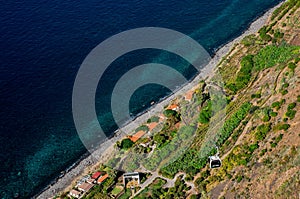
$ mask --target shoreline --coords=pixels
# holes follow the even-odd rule
[[[220,62],[224,56],[228,54],[234,45],[247,35],[257,33],[259,29],[265,25],[270,16],[276,8],[282,5],[285,1],[282,2],[267,10],[260,16],[259,16],[252,22],[248,28],[237,37],[216,49],[210,62],[202,69],[200,74],[198,74],[188,82],[177,89],[170,95],[163,98],[152,106],[140,113],[131,121],[127,121],[121,128],[117,130],[99,146],[99,148],[89,155],[85,154],[73,164],[64,171],[64,175],[56,178],[46,187],[32,198],[42,198],[40,199],[50,198],[63,191],[69,190],[74,181],[84,175],[91,169],[111,158],[109,154],[114,150],[114,144],[119,140],[123,139],[128,133],[133,131],[142,124],[146,122],[146,120],[152,116],[162,112],[163,108],[179,96],[184,94],[198,85],[199,81],[211,77],[215,68]]]

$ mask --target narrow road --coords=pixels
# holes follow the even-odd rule
[[[186,176],[186,174],[182,172],[176,174],[173,179],[169,179],[160,175],[159,175],[157,171],[154,172],[146,171],[152,174],[153,175],[149,178],[141,185],[141,189],[138,191],[133,195],[129,198],[133,198],[139,194],[147,187],[157,178],[159,178],[163,179],[167,181],[165,185],[162,187],[169,188],[174,187],[177,179],[180,175],[183,175],[183,180]],[[192,188],[189,191],[189,193],[196,193],[195,186],[193,182],[187,182],[185,181],[186,184]]]

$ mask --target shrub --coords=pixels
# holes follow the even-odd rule
[[[281,93],[282,95],[286,95],[288,92],[288,90],[282,90]]]
[[[167,139],[167,137],[163,134],[158,133],[154,135],[153,140],[159,145],[163,144],[163,142],[164,144]]]
[[[236,178],[238,183],[241,182],[244,177],[242,175],[238,175],[240,176],[236,176],[238,177]]]
[[[263,26],[259,31],[260,38],[263,40],[268,42],[272,40],[272,38],[268,33],[267,35],[268,30],[266,26]]]
[[[262,119],[263,122],[267,122],[271,119],[269,115],[267,114],[265,114]]]
[[[208,101],[208,104],[200,111],[199,118],[199,122],[203,124],[205,124],[209,123],[210,119],[212,115],[212,105],[211,101]]]
[[[288,83],[284,83],[282,86],[282,88],[288,88],[289,84]]]
[[[263,156],[267,151],[267,149],[263,149],[260,153],[260,156]]]
[[[251,144],[248,149],[250,153],[253,153],[255,150],[259,148],[259,147],[258,143],[254,143],[256,144]]]
[[[294,70],[296,68],[296,64],[292,62],[291,61],[288,65],[288,68],[292,70]]]
[[[267,122],[271,119],[270,114],[270,113],[272,110],[268,107],[264,108],[262,111],[263,115],[262,120],[263,122]]]
[[[287,131],[290,127],[290,125],[285,123],[286,124],[279,124],[275,126],[276,131],[278,128],[278,130],[282,130]]]
[[[272,108],[276,108],[276,110],[280,109],[281,105],[281,103],[277,101],[275,102],[273,102],[271,106]]]
[[[296,103],[295,102],[290,104],[289,104],[287,109],[290,110],[294,109],[296,107]]]
[[[276,30],[274,34],[274,38],[276,39],[280,39],[283,38],[284,34],[285,33],[283,33],[278,30]]]
[[[269,123],[267,124],[263,124],[257,127],[257,132],[256,130],[255,136],[256,140],[264,140],[267,134],[271,129],[271,125]]]
[[[277,112],[273,112],[273,110],[270,114],[271,117],[275,117],[279,114]]]
[[[170,117],[175,116],[178,114],[177,111],[169,109],[166,109],[163,113],[166,117]]]
[[[257,98],[261,98],[261,94],[259,93],[257,94],[252,94],[251,97],[252,99]]]
[[[124,139],[123,139],[120,146],[122,148],[120,149],[125,149],[126,150],[130,148],[134,145],[134,142],[133,142],[128,138]]]
[[[241,43],[246,46],[251,46],[255,44],[256,39],[255,35],[251,34],[251,35],[246,36],[242,39]]]
[[[147,120],[147,123],[155,122],[158,123],[159,121],[159,117],[157,116],[153,116]]]
[[[277,143],[271,142],[270,144],[272,148],[275,148],[277,145]]]
[[[275,142],[277,142],[277,143],[281,141],[283,137],[283,134],[280,134],[277,138],[276,136]]]
[[[252,106],[249,111],[250,114],[252,114],[257,110],[259,109],[259,106]]]
[[[288,110],[285,115],[291,119],[294,119],[296,112],[295,110]]]
[[[142,125],[136,129],[135,132],[142,131],[148,132],[147,131],[149,130],[148,126],[144,125]]]

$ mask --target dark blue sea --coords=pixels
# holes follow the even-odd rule
[[[37,193],[64,170],[81,157],[86,151],[76,133],[72,115],[72,94],[73,84],[78,70],[84,59],[91,50],[108,37],[126,30],[141,27],[161,27],[173,29],[188,35],[202,44],[209,53],[213,54],[216,49],[239,35],[245,30],[254,19],[261,15],[268,9],[279,3],[280,0],[171,0],[138,0],[122,1],[118,0],[86,1],[55,0],[50,1],[14,0],[0,2],[0,45],[1,49],[0,58],[0,167],[0,199],[17,198],[29,198]],[[135,66],[146,63],[157,62],[172,66],[183,73],[185,77],[192,78],[196,71],[185,61],[172,54],[162,57],[159,50],[144,49],[128,53],[115,61],[106,75],[107,86],[98,89],[96,99],[96,106],[99,121],[108,136],[117,129],[110,112],[110,97],[115,82],[127,71]],[[171,93],[168,89],[155,85],[149,85],[139,89],[134,95],[130,103],[132,114],[138,114],[149,106],[151,101],[157,101]]]

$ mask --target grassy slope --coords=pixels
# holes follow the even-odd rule
[[[300,69],[299,55],[299,51],[290,45],[299,45],[300,29],[299,18],[300,14],[299,3],[284,4],[273,16],[264,30],[259,34],[248,37],[235,47],[227,57],[220,65],[220,70],[226,85],[226,92],[232,96],[234,101],[229,104],[231,112],[238,109],[245,101],[249,101],[258,108],[253,114],[249,114],[235,130],[227,141],[222,145],[223,165],[221,169],[212,171],[206,176],[207,167],[202,170],[195,181],[199,192],[212,198],[231,198],[235,197],[260,198],[297,198],[299,193],[294,190],[300,190],[299,176],[300,164],[300,147],[299,118],[300,101],[296,99],[300,93],[299,85]],[[244,75],[242,71],[244,66],[240,64],[246,55],[254,55],[253,66],[249,80],[245,84],[245,74],[249,74],[249,69]],[[239,83],[239,76],[241,76],[243,86],[237,86],[238,90],[229,85]],[[275,103],[274,106],[280,104],[280,106],[272,108],[272,104],[277,101],[282,103]],[[293,103],[297,103],[294,108],[288,107]],[[289,50],[295,54],[286,54]],[[281,128],[289,128],[284,130]],[[289,63],[296,63],[295,65]]]

